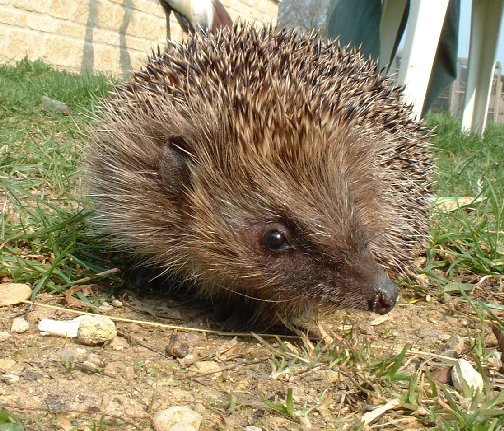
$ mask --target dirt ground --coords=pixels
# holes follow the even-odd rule
[[[15,414],[26,430],[149,430],[153,413],[169,406],[180,405],[188,406],[202,416],[201,430],[318,430],[351,429],[364,412],[381,403],[362,393],[362,383],[322,358],[320,346],[329,345],[327,339],[313,344],[310,357],[310,343],[294,339],[259,338],[170,329],[146,323],[150,322],[205,329],[216,327],[202,311],[168,299],[138,298],[128,293],[118,299],[122,302],[103,314],[116,318],[129,319],[145,323],[116,321],[118,335],[108,344],[94,347],[78,344],[74,339],[41,335],[36,326],[41,318],[72,319],[75,314],[38,305],[24,304],[0,308],[0,406]],[[481,335],[488,347],[497,343],[490,331],[462,299],[450,297],[443,302],[407,301],[403,296],[395,308],[387,317],[361,312],[342,312],[322,318],[321,328],[336,344],[348,339],[350,331],[361,347],[368,342],[374,357],[391,357],[408,344],[413,347],[407,359],[410,367],[435,366],[446,349],[446,342],[453,336]],[[308,413],[303,417],[290,417],[270,408],[263,399],[283,403],[288,388],[293,388],[295,408]],[[426,429],[418,420],[404,416],[393,423],[384,419],[373,429]],[[64,297],[45,294],[39,296],[37,303],[67,307]],[[12,320],[23,315],[30,324],[25,333],[11,333]],[[491,280],[494,299],[502,300],[504,294],[503,279],[495,277]],[[166,347],[173,336],[185,357],[177,359],[166,353]],[[466,339],[458,354],[465,357],[470,355],[470,340]],[[335,362],[346,360],[335,356]]]

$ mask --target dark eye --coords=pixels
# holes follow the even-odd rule
[[[266,250],[273,252],[282,252],[287,250],[291,248],[289,243],[284,233],[277,229],[271,229],[266,232],[263,237],[263,245]]]

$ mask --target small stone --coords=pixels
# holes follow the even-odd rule
[[[502,353],[497,350],[493,350],[493,351],[489,353],[487,361],[491,366],[497,370],[501,370],[503,368],[503,364],[502,357],[503,359]]]
[[[194,363],[194,367],[199,373],[204,374],[219,374],[221,370],[219,365],[216,362],[212,361],[197,361]]]
[[[70,400],[67,400],[64,394],[50,394],[46,396],[46,397],[44,402],[47,408],[51,412],[63,412],[69,410],[69,407],[67,403]]]
[[[457,335],[453,335],[447,340],[442,349],[443,355],[447,356],[456,357],[460,355],[463,351],[465,346],[465,342],[464,338]]]
[[[244,429],[244,431],[263,431],[262,428],[254,426],[246,426]]]
[[[439,383],[444,384],[452,383],[451,374],[451,368],[447,367],[437,367],[431,370],[431,376],[433,380]]]
[[[193,406],[193,410],[202,415],[203,416],[204,412],[205,414],[207,410],[203,404],[199,403],[198,403]]]
[[[135,379],[136,375],[133,367],[129,366],[126,366],[124,369],[124,375],[127,380],[131,380]]]
[[[442,298],[441,302],[445,304],[449,304],[452,300],[452,298],[449,294],[445,293],[444,292]]]
[[[27,381],[36,381],[41,379],[42,375],[36,372],[32,371],[26,371],[24,374],[23,378]]]
[[[175,308],[168,308],[163,310],[163,318],[175,320],[182,320],[183,318],[182,314],[179,309]]]
[[[112,305],[107,302],[103,302],[98,308],[99,311],[105,313],[103,312],[107,312],[113,309],[114,308],[113,305]]]
[[[325,369],[327,370],[320,370],[317,374],[317,378],[318,376],[321,380],[330,384],[336,384],[340,382],[342,380],[341,375],[339,372],[329,369]]]
[[[55,113],[59,113],[64,115],[68,115],[69,113],[69,109],[67,105],[63,102],[55,99],[52,99],[44,95],[41,100],[42,105],[43,109],[49,112]]]
[[[78,367],[80,370],[92,373],[98,373],[101,371],[99,366],[96,364],[89,361],[84,361],[78,365]]]
[[[11,338],[11,334],[10,333],[5,331],[1,331],[0,334],[0,343],[4,342],[10,338]]]
[[[421,406],[419,406],[416,411],[416,415],[417,414],[421,416],[426,416],[430,413],[429,412],[425,407]]]
[[[89,356],[85,359],[89,362],[98,366],[99,367],[103,368],[105,365],[105,361],[99,356],[96,354],[92,353],[88,355]]]
[[[59,359],[66,363],[71,363],[77,360],[77,361],[86,360],[87,351],[85,349],[77,348],[65,347],[57,351],[57,355]]]
[[[123,324],[123,326],[124,330],[133,333],[135,333],[140,331],[140,327],[137,323],[131,322]]]
[[[451,375],[454,387],[462,394],[464,394],[464,387],[472,388],[473,391],[482,391],[484,387],[482,376],[477,372],[469,362],[463,359],[459,359],[452,368]]]
[[[16,361],[15,360],[4,358],[6,359],[0,359],[0,372],[5,373],[16,365]]]
[[[112,306],[118,308],[119,308],[123,306],[123,303],[120,301],[116,299],[115,299],[111,301]]]
[[[489,332],[485,337],[484,340],[484,345],[488,347],[494,347],[498,346],[498,341],[493,332]]]
[[[179,364],[182,368],[188,368],[192,366],[196,360],[195,356],[192,354],[188,354],[186,357],[182,358],[177,358],[177,360]]]
[[[110,363],[107,363],[103,370],[103,374],[109,377],[113,377],[113,378],[117,377],[122,370],[123,370],[123,366],[117,363],[112,362],[108,362]]]
[[[170,339],[168,344],[165,348],[166,355],[172,356],[176,358],[182,358],[188,355],[189,351],[189,346],[187,342],[185,337],[181,334],[174,334]]]
[[[118,335],[114,322],[108,317],[96,315],[86,315],[84,319],[80,320],[77,338],[82,344],[89,345],[97,345],[111,340]]]
[[[422,338],[432,338],[439,339],[440,337],[440,333],[436,330],[431,328],[425,327],[423,327],[418,330],[417,335]]]
[[[14,374],[3,374],[0,378],[3,381],[7,384],[13,384],[17,383],[20,379],[20,378],[18,375]]]
[[[29,328],[29,323],[22,317],[17,317],[13,319],[11,328],[11,332],[16,333],[22,333],[26,332]]]
[[[195,431],[199,430],[202,420],[202,416],[188,407],[184,406],[173,406],[163,410],[159,411],[154,414],[153,421],[153,427],[155,431]]]
[[[125,348],[129,347],[128,341],[125,338],[117,336],[111,340],[109,347],[116,351],[120,351],[125,349]]]

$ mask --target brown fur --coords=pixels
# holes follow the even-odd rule
[[[152,265],[196,284],[202,294],[252,308],[254,317],[267,322],[293,318],[311,307],[333,309],[345,307],[387,312],[396,300],[376,294],[387,280],[383,267],[391,278],[400,276],[414,261],[426,236],[429,192],[430,150],[425,129],[410,118],[411,110],[401,100],[402,91],[376,73],[376,66],[355,52],[338,46],[337,42],[322,43],[313,36],[301,36],[291,32],[238,26],[209,37],[196,35],[182,45],[169,44],[164,52],[151,56],[146,67],[135,74],[132,82],[118,88],[115,96],[104,103],[103,116],[89,155],[89,182],[92,196],[98,207],[95,222],[102,232],[113,235],[116,245]],[[291,246],[286,252],[274,253],[264,247],[263,237],[274,227],[285,233]],[[375,304],[386,301],[382,309]]]

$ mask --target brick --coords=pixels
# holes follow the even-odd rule
[[[80,0],[75,2],[76,9],[74,19],[73,17],[74,22],[87,25],[90,20],[92,22],[97,20],[95,13],[91,18],[89,13],[93,11],[92,7],[90,11],[89,2]]]
[[[14,60],[18,60],[26,56],[30,59],[33,60],[40,58],[43,54],[43,43],[41,43],[41,38],[40,33],[14,27],[10,29],[5,47],[6,54]]]
[[[128,33],[138,36],[143,37],[150,39],[156,39],[164,34],[166,36],[166,23],[165,19],[161,19],[144,13],[138,12],[133,14],[130,23],[128,27]]]
[[[21,27],[25,27],[27,19],[27,15],[24,11],[20,11],[12,7],[7,6],[0,6],[0,23]]]
[[[119,61],[119,50],[113,47],[105,45],[99,44],[94,44],[94,65],[96,71],[108,72],[117,73],[121,71]]]
[[[57,36],[48,36],[46,40],[44,60],[52,64],[54,64],[60,67],[71,68],[76,69],[80,67],[82,57],[84,41],[56,35]]]
[[[79,4],[85,5],[87,7],[88,2],[83,0],[78,1],[72,0],[52,0],[49,11],[49,13],[51,16],[66,20],[74,20],[77,18],[78,12],[81,8]]]
[[[127,13],[132,14],[133,11],[129,8],[125,8],[119,5],[108,2],[102,0],[97,2],[97,6],[96,23],[97,27],[118,31],[123,23]]]
[[[6,51],[6,47],[8,39],[9,29],[5,26],[0,26],[0,62],[4,62],[9,60],[5,57]]]
[[[145,55],[137,54],[133,56],[132,56],[131,60],[132,64],[132,70],[137,70],[141,68],[146,65],[147,60],[147,56]]]
[[[110,45],[116,47],[120,47],[120,34],[116,31],[107,30],[99,28],[95,28],[93,31],[93,43],[98,43],[106,45]]]
[[[11,0],[9,3],[16,8],[28,11],[43,13],[48,13],[52,0],[39,0],[35,1],[31,0]]]
[[[84,25],[65,20],[60,20],[58,24],[58,28],[56,34],[64,36],[67,36],[80,39],[84,39],[86,28]]]
[[[142,11],[146,13],[151,14],[160,18],[164,18],[165,17],[163,9],[159,3],[159,1],[145,0],[133,0],[133,8],[136,10]]]
[[[157,0],[68,0],[0,0],[0,59],[4,61],[17,60],[26,55],[30,58],[42,58],[46,61],[57,66],[79,70],[84,62],[82,57],[84,52],[94,56],[88,60],[95,69],[118,74],[124,72],[121,68],[129,67],[129,62],[121,59],[121,41],[125,40],[126,49],[133,68],[138,68],[144,63],[148,54],[159,45],[164,47],[166,35],[166,23],[163,10]],[[275,0],[222,0],[233,20],[240,19],[247,19],[254,23],[275,21],[279,3]],[[181,41],[184,37],[178,23],[172,13],[170,21],[171,38],[176,41]],[[131,14],[128,26],[124,28],[126,14]],[[86,35],[92,34],[92,42],[83,40]],[[121,37],[120,30],[125,30],[125,34]]]
[[[139,38],[134,36],[126,36],[126,45],[128,50],[144,52],[147,56],[151,51],[151,49],[157,47],[158,44],[164,44],[164,38],[162,42],[158,42],[143,38]]]
[[[44,32],[55,32],[58,27],[58,20],[50,16],[46,15],[31,13],[27,15],[27,27],[34,30],[38,30]]]
[[[121,5],[123,5],[124,1],[125,0],[106,0],[110,3],[113,3]]]

